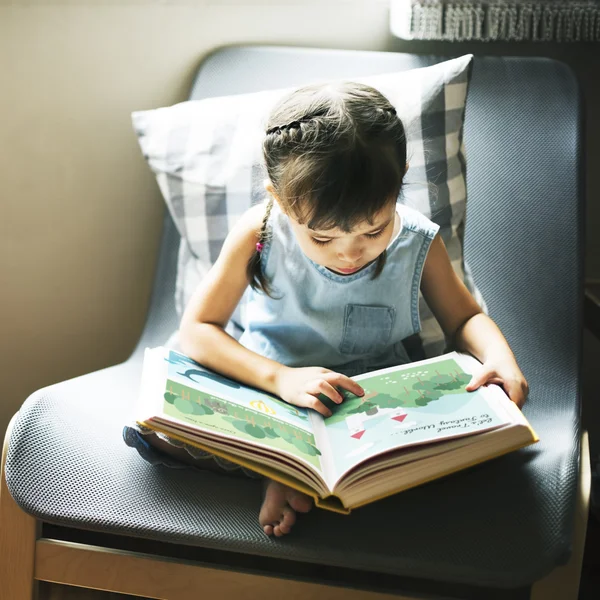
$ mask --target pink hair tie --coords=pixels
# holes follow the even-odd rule
[[[264,246],[262,243],[258,242],[256,244],[256,251],[260,253],[263,250]]]

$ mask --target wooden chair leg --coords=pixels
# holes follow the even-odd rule
[[[5,466],[9,440],[15,417],[13,417],[8,427],[3,444],[0,478],[0,600],[28,600],[37,598],[37,582],[34,578],[34,565],[36,541],[39,531],[39,525],[36,519],[22,510],[13,499],[8,490],[5,475]]]

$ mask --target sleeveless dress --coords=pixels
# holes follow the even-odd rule
[[[400,220],[400,230],[388,245],[386,263],[380,275],[374,279],[376,261],[354,274],[340,275],[314,262],[304,254],[296,240],[288,220],[275,203],[267,225],[268,237],[261,254],[261,266],[272,288],[272,297],[248,288],[241,306],[243,333],[239,340],[242,345],[264,356],[289,366],[323,366],[350,376],[379,368],[411,362],[401,340],[420,331],[418,303],[421,275],[429,247],[439,228],[422,214],[401,204],[396,205]]]

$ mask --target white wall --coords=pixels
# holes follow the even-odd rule
[[[220,1],[99,0],[51,2],[29,1],[0,3],[0,330],[0,432],[28,394],[42,386],[121,361],[129,354],[142,327],[155,261],[163,207],[154,179],[141,156],[129,121],[131,111],[167,105],[186,98],[193,74],[204,54],[217,46],[242,42],[349,48],[383,49],[388,39],[387,4],[386,0]]]

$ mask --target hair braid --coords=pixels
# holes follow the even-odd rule
[[[270,194],[266,203],[265,210],[260,230],[257,236],[257,240],[256,249],[248,262],[246,270],[247,276],[251,286],[254,289],[259,289],[270,295],[272,291],[261,267],[261,253],[264,245],[268,240],[269,233],[267,227],[268,221],[270,217],[274,203],[273,197]]]
[[[310,116],[306,116],[289,122],[281,125],[269,127],[266,131],[266,135],[275,134],[279,134],[293,130],[301,130],[303,124],[309,123],[315,119],[315,115]]]

